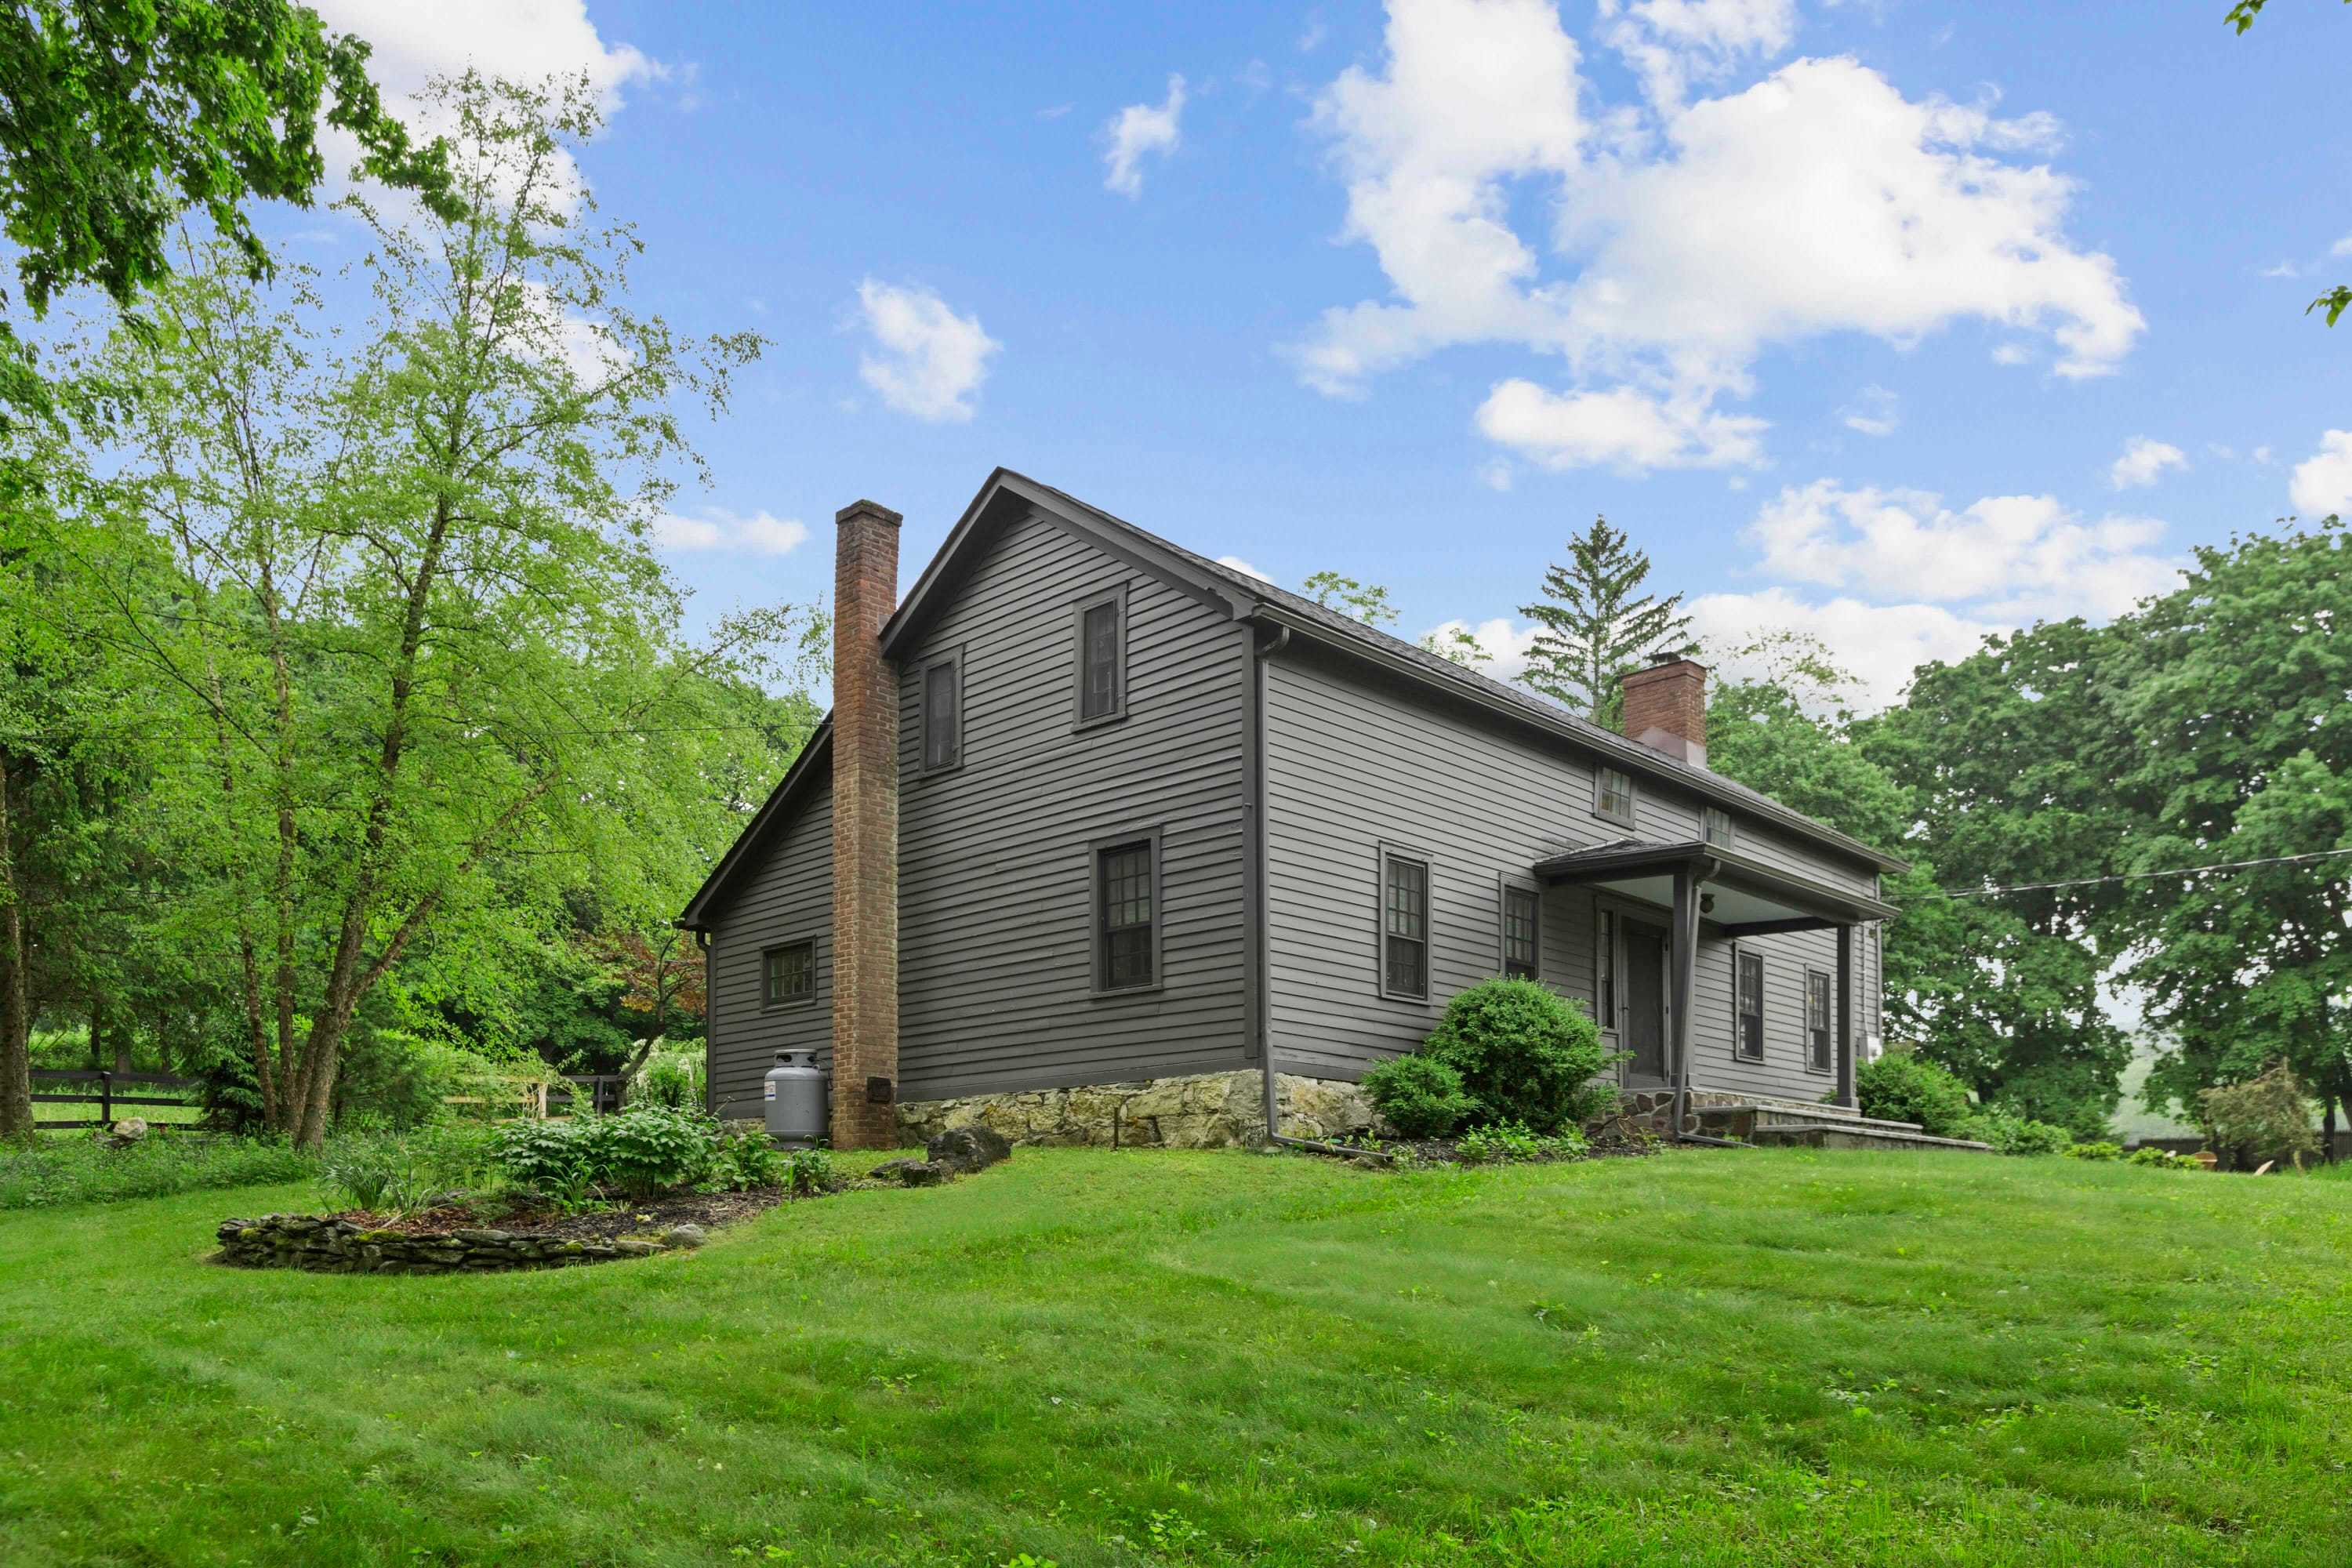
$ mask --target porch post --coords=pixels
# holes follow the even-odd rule
[[[1688,1108],[1692,1029],[1691,1015],[1698,929],[1696,868],[1686,862],[1675,868],[1673,879],[1673,927],[1670,961],[1672,966],[1670,1041],[1674,1055],[1673,1133],[1680,1137]]]
[[[1836,986],[1837,990],[1835,1031],[1836,1046],[1836,1090],[1839,1104],[1851,1108],[1856,1106],[1854,1045],[1853,1027],[1853,949],[1854,927],[1848,922],[1837,926]]]

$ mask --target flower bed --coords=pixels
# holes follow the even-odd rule
[[[240,1267],[296,1268],[330,1273],[435,1274],[568,1267],[702,1246],[711,1226],[749,1217],[786,1200],[783,1187],[739,1192],[675,1194],[646,1203],[601,1211],[499,1214],[493,1222],[460,1205],[447,1205],[421,1214],[390,1216],[357,1212],[331,1215],[278,1214],[226,1221],[217,1228],[221,1261]]]

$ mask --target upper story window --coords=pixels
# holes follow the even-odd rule
[[[1111,594],[1079,605],[1077,615],[1077,722],[1083,725],[1123,717],[1127,697],[1126,656],[1126,592],[1123,587]]]
[[[1811,1070],[1825,1072],[1832,1069],[1831,1010],[1832,977],[1824,971],[1808,970],[1806,976],[1806,1018],[1808,1066]]]
[[[814,940],[808,940],[764,950],[762,956],[762,1005],[772,1007],[804,1004],[814,1001],[815,971]]]
[[[955,768],[961,762],[961,652],[931,661],[922,668],[920,700],[921,768],[925,773]]]
[[[1597,772],[1593,809],[1595,816],[1630,828],[1634,826],[1634,790],[1631,776],[1620,769],[1603,766]]]
[[[1764,1055],[1764,1028],[1763,1007],[1764,965],[1761,954],[1744,951],[1737,952],[1736,1055],[1748,1061],[1762,1061]]]
[[[1709,805],[1702,807],[1702,836],[1705,842],[1713,847],[1728,849],[1735,846],[1735,830],[1728,812],[1720,807]]]
[[[1097,902],[1096,989],[1101,993],[1150,988],[1158,982],[1157,902],[1158,859],[1156,837],[1099,846],[1096,852]]]
[[[1539,978],[1539,899],[1535,889],[1505,884],[1502,890],[1502,944],[1503,972],[1507,975],[1532,980]]]
[[[1381,993],[1390,997],[1425,1001],[1429,993],[1429,862],[1383,850],[1381,864]]]

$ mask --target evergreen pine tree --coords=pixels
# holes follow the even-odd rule
[[[1619,679],[1660,651],[1678,651],[1689,646],[1689,617],[1679,614],[1680,594],[1661,599],[1641,591],[1651,566],[1646,552],[1631,547],[1626,534],[1598,515],[1590,529],[1568,542],[1570,563],[1549,566],[1542,586],[1545,601],[1520,610],[1542,627],[1531,649],[1525,684],[1600,723],[1611,722],[1620,703]]]

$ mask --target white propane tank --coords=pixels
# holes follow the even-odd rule
[[[828,1135],[828,1074],[815,1066],[814,1050],[785,1050],[776,1053],[776,1064],[763,1078],[763,1093],[766,1129],[771,1137],[782,1144],[807,1147],[823,1142]]]

